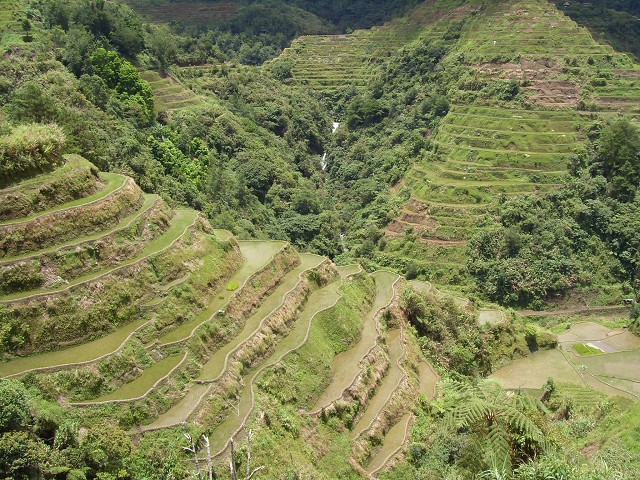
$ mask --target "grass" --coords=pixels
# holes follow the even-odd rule
[[[387,332],[386,339],[389,349],[389,358],[390,364],[389,369],[382,382],[376,390],[375,394],[368,404],[351,431],[351,438],[354,439],[367,429],[378,416],[396,390],[405,373],[399,364],[405,353],[405,348],[403,342],[403,335],[399,328],[391,331]]]
[[[440,0],[436,2],[430,2],[417,6],[412,13],[405,18],[391,21],[382,26],[366,30],[359,30],[347,35],[325,35],[303,36],[293,41],[291,45],[276,62],[284,61],[292,65],[292,82],[295,86],[312,89],[319,92],[331,93],[349,87],[361,88],[366,86],[375,74],[375,65],[384,62],[406,44],[429,32],[431,28],[444,30],[444,26],[469,14],[471,10],[445,10],[441,7],[450,6],[449,2]]]
[[[94,234],[60,243],[36,252],[29,252],[21,255],[10,257],[5,257],[0,260],[0,265],[3,265],[43,255],[70,247],[73,247],[98,240],[108,235],[125,230],[131,226],[134,222],[151,209],[154,204],[160,197],[154,194],[145,194],[143,202],[140,209],[125,217],[113,228],[98,232]]]
[[[2,0],[0,3],[0,53],[14,45],[19,44],[23,44],[23,38],[24,32],[21,25],[21,20],[26,17],[22,9],[23,5],[19,2],[15,0]]]
[[[335,306],[318,314],[311,326],[308,340],[302,347],[288,355],[272,369],[264,373],[258,381],[258,387],[261,392],[266,393],[284,403],[293,403],[303,408],[311,408],[317,399],[331,381],[331,365],[335,355],[348,349],[358,339],[362,326],[362,314],[369,310],[373,298],[374,284],[368,276],[356,275],[352,280],[345,283],[340,290],[342,297]],[[327,306],[331,305],[335,297],[331,296],[324,301]]]
[[[363,318],[363,326],[361,335],[357,342],[348,349],[336,355],[332,362],[332,380],[330,384],[316,401],[312,410],[317,411],[341,396],[343,391],[348,387],[359,372],[359,364],[376,341],[378,334],[376,323],[376,318],[380,311],[391,302],[394,294],[394,285],[399,278],[397,274],[381,271],[372,274],[376,284],[376,290],[375,297],[370,309]]]
[[[0,256],[14,256],[41,250],[58,243],[91,234],[119,223],[121,218],[138,209],[144,200],[143,193],[133,180],[121,177],[117,178],[113,185],[113,190],[107,196],[103,191],[96,200],[89,201],[83,198],[80,203],[67,208],[55,208],[50,212],[15,221],[7,222],[0,226]]]
[[[601,355],[599,354],[605,353],[601,349],[587,344],[578,343],[571,345],[575,352],[582,356]]]
[[[39,189],[43,186],[67,174],[74,169],[83,168],[96,168],[89,161],[78,155],[64,155],[64,163],[53,171],[40,174],[10,185],[0,191],[1,194],[14,193]]]
[[[174,22],[191,26],[206,26],[228,20],[234,16],[237,10],[237,6],[236,2],[220,2],[210,3],[194,1],[181,1],[173,3],[169,3],[155,0],[128,0],[127,3],[149,21],[152,23],[170,23]]]

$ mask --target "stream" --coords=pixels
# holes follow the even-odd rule
[[[321,164],[320,162],[323,171],[325,171],[327,166],[326,159],[327,154],[328,153],[324,152],[321,159]],[[336,134],[335,133],[339,127],[340,123],[334,121],[333,124],[332,130],[332,134]]]

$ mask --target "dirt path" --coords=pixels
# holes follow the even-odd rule
[[[560,316],[578,314],[596,314],[602,312],[611,312],[628,310],[629,307],[622,305],[613,305],[609,306],[579,307],[564,309],[543,311],[525,310],[518,311],[519,314],[525,316]]]

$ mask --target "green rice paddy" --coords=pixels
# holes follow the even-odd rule
[[[240,249],[244,259],[244,263],[240,269],[234,273],[229,282],[237,283],[239,286],[244,285],[248,278],[256,272],[268,264],[275,254],[281,250],[284,246],[284,242],[256,241],[239,241]],[[232,290],[225,289],[218,294],[203,311],[198,314],[192,321],[184,323],[173,329],[159,338],[160,344],[166,344],[183,341],[187,339],[199,325],[209,320],[221,309],[227,304],[233,294]]]
[[[97,398],[91,402],[97,403],[116,401],[127,401],[144,395],[152,389],[156,383],[164,378],[168,374],[184,359],[183,355],[175,354],[164,358],[156,362],[148,368],[138,377],[130,382],[126,383],[114,391],[110,393]]]
[[[404,375],[404,371],[400,365],[401,360],[405,354],[405,349],[403,343],[403,335],[401,329],[395,329],[388,332],[386,336],[389,349],[389,353],[390,367],[382,383],[378,388],[375,395],[370,401],[364,413],[359,419],[352,429],[350,434],[352,439],[356,438],[367,429],[382,410],[398,387]]]
[[[604,353],[601,349],[595,347],[588,344],[582,344],[578,343],[571,346],[575,350],[575,352],[582,356],[598,355]]]
[[[368,352],[374,345],[378,336],[379,327],[376,323],[376,318],[382,309],[390,303],[394,294],[394,286],[400,277],[396,274],[390,272],[380,271],[372,274],[376,284],[376,295],[370,310],[364,318],[362,331],[359,341],[349,349],[335,356],[332,363],[332,370],[333,378],[331,383],[317,400],[312,410],[318,411],[340,397],[345,389],[350,385],[360,370],[356,368],[345,368],[345,366],[357,367]]]
[[[282,304],[287,293],[293,289],[301,280],[301,273],[316,267],[323,261],[322,257],[308,254],[300,254],[300,265],[290,271],[285,275],[276,289],[267,297],[247,320],[242,330],[228,343],[216,351],[212,357],[204,364],[198,379],[204,381],[215,381],[227,369],[229,356],[241,345],[255,334],[262,325],[263,321],[276,309]]]
[[[130,335],[147,322],[144,318],[130,323],[98,339],[65,349],[19,358],[0,364],[0,377],[22,374],[32,370],[53,368],[69,364],[79,364],[94,361],[101,357],[115,352],[125,341]]]

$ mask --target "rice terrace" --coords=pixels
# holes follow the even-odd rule
[[[640,470],[640,139],[640,8],[633,1],[554,2],[546,0],[317,0],[185,1],[147,0],[0,0],[0,476],[5,479],[110,480],[213,478],[290,480],[379,479],[638,480]]]

